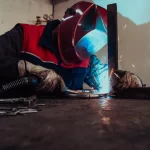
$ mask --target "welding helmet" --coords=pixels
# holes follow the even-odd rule
[[[64,16],[61,21],[58,31],[58,44],[59,52],[63,62],[67,64],[71,64],[80,62],[86,59],[90,56],[94,54],[98,51],[105,45],[107,44],[107,13],[106,9],[89,2],[85,2],[83,1],[75,4],[70,8],[67,9]]]

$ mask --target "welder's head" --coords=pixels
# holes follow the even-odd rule
[[[69,64],[81,62],[81,61],[86,59],[90,56],[94,54],[98,51],[105,45],[107,44],[107,13],[106,9],[103,8],[92,3],[82,1],[84,2],[79,2],[74,5],[66,10],[64,17],[63,17],[58,29],[58,45],[60,54],[62,59],[64,63]]]

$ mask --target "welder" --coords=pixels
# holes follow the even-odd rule
[[[107,14],[105,9],[92,3],[86,2],[80,2],[73,5],[72,7],[67,9],[64,16],[61,21],[57,20],[50,21],[45,25],[34,25],[18,23],[9,31],[0,36],[0,80],[1,84],[25,76],[33,75],[37,76],[41,80],[36,90],[43,91],[47,91],[52,92],[56,89],[59,89],[63,93],[67,88],[75,90],[82,89],[83,87],[83,82],[87,83],[90,87],[98,89],[101,88],[101,79],[100,77],[103,72],[108,70],[107,64],[102,64],[99,59],[95,55],[95,53],[107,44]]]

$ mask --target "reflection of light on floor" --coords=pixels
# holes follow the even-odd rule
[[[120,60],[122,57],[122,55],[120,55]]]
[[[110,124],[110,118],[108,117],[102,117],[102,120],[103,124],[108,125]]]
[[[109,99],[106,98],[104,99],[99,103],[101,108],[104,110],[111,110],[111,104]]]
[[[102,108],[106,108],[109,104],[108,99],[103,99],[100,101],[100,105]]]
[[[106,116],[105,113],[106,111],[110,111],[112,109],[110,105],[111,105],[110,99],[104,98],[105,99],[101,99],[99,103],[100,110],[98,111],[100,112],[98,112],[101,118],[102,123],[105,125],[109,125],[110,123],[110,117]]]

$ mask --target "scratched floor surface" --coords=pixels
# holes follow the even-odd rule
[[[150,150],[150,101],[138,100],[113,100],[104,99],[100,100],[53,100],[46,102],[46,106],[41,112],[34,114],[24,116],[10,117],[0,118],[0,150]]]

